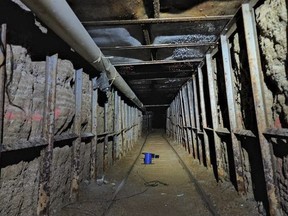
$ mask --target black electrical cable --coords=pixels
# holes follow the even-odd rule
[[[188,168],[181,158],[177,152],[173,147],[166,137],[163,134],[162,136],[166,141],[169,145],[173,151],[177,156],[181,165],[182,165],[183,169],[185,170],[191,181],[195,186],[196,190],[202,199],[205,204],[205,205],[210,212],[213,216],[220,216],[217,209],[214,206],[212,202],[201,186],[197,180]]]

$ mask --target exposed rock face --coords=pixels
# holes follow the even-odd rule
[[[273,120],[270,126],[275,127],[288,127],[288,92],[287,69],[287,1],[283,0],[266,0],[261,6],[256,9],[256,18],[259,31],[259,38],[262,58],[264,67],[263,70],[266,84],[269,90],[266,89],[265,94],[266,99],[270,91],[273,95],[273,102],[272,104],[268,97],[268,109],[273,112]],[[280,205],[283,211],[284,215],[288,214],[287,187],[288,189],[287,161],[288,155],[286,142],[284,142],[280,139],[272,139],[271,144],[273,148],[275,167],[276,184],[278,188]]]
[[[70,147],[66,146],[62,148],[55,148],[53,152],[53,158],[51,176],[50,183],[51,181],[51,204],[50,209],[52,214],[54,209],[59,209],[64,204],[68,204],[66,203],[70,201],[69,200],[71,184],[72,176],[71,178],[72,168],[72,151]]]
[[[22,140],[26,140],[38,138],[42,136],[42,132],[44,100],[45,76],[45,62],[33,62],[27,52],[25,48],[18,46],[9,46],[7,57],[7,75],[5,97],[4,135],[4,144],[9,145],[12,143],[16,143]],[[73,90],[74,80],[74,71],[72,63],[66,60],[62,60],[58,59],[58,70],[56,92],[57,96],[55,114],[56,123],[55,134],[59,134],[71,130],[71,122],[74,116],[75,98]]]
[[[98,20],[100,19],[105,20],[113,18],[116,19],[126,19],[143,18],[147,17],[144,6],[144,1],[140,0],[134,0],[130,1],[124,0],[120,0],[116,2],[112,0],[100,0],[96,1],[92,0],[86,0],[84,5],[81,0],[69,0],[70,5],[80,19],[89,20]],[[95,13],[95,9],[97,9],[97,13]]]
[[[256,9],[256,18],[260,34],[259,36],[262,55],[264,59],[264,68],[266,83],[268,87],[272,91],[274,98],[274,104],[272,108],[277,115],[274,116],[275,126],[280,127],[282,126],[287,127],[288,125],[288,108],[287,104],[288,94],[287,67],[287,4],[285,0],[266,0],[263,5]],[[280,119],[281,124],[279,124],[278,115]]]
[[[91,152],[92,147],[90,143],[86,143],[82,142],[81,144],[80,155],[81,160],[80,167],[80,176],[79,178],[80,182],[86,181],[91,178],[90,177],[91,159]]]
[[[21,162],[18,164],[6,167],[1,169],[1,177],[0,198],[1,202],[0,215],[18,215],[20,216],[35,215],[36,210],[37,206],[38,193],[39,171],[39,159],[35,159],[30,162]]]
[[[60,60],[59,58],[58,62],[57,71],[56,94],[56,98],[55,121],[56,119],[55,126],[55,134],[60,134],[63,132],[71,132],[72,129],[71,126],[75,113],[75,105],[74,82],[74,77],[75,71],[71,62],[67,60]]]
[[[44,72],[45,64],[43,61],[36,64],[32,62],[30,57],[27,53],[27,50],[19,46],[8,46],[7,55],[7,72],[5,102],[4,131],[4,143],[7,144],[14,143],[22,139],[28,140],[31,137],[35,138],[41,136],[42,132],[43,109],[45,78]]]
[[[91,91],[92,87],[91,84],[91,80],[89,80],[89,75],[83,73],[83,77],[82,96],[82,108],[81,116],[82,120],[81,122],[82,128],[82,132],[91,132]]]

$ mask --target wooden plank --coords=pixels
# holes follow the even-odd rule
[[[281,208],[279,202],[279,198],[277,195],[277,189],[274,181],[275,177],[273,159],[273,151],[272,147],[267,140],[263,134],[268,126],[267,119],[267,113],[265,104],[265,99],[263,89],[264,80],[262,71],[258,40],[255,18],[254,10],[249,3],[243,3],[242,6],[242,10],[244,26],[246,43],[248,54],[248,59],[250,71],[250,76],[252,85],[252,89],[257,125],[258,134],[258,138],[260,145],[263,163],[266,185],[267,191],[270,210],[270,215],[281,215]]]
[[[71,200],[73,201],[77,200],[79,189],[79,183],[80,163],[80,156],[81,138],[80,136],[81,132],[81,119],[82,99],[82,81],[83,83],[82,76],[83,71],[84,70],[80,69],[75,71],[75,116],[73,124],[74,133],[78,135],[77,139],[73,141],[73,145],[72,150],[73,148],[72,165],[72,172],[71,193]]]
[[[118,92],[116,91],[114,91],[114,109],[113,122],[114,120],[113,128],[114,132],[118,131],[120,130],[119,125],[119,109],[118,100],[119,102]],[[119,140],[118,135],[115,135],[113,138],[113,147],[112,151],[113,153],[112,157],[113,161],[116,161],[118,153],[117,151],[118,147],[118,144]]]
[[[0,34],[0,177],[1,175],[1,154],[3,146],[2,144],[3,142],[3,136],[4,136],[3,132],[4,120],[4,108],[5,88],[5,84],[6,64],[6,46],[7,48],[6,40],[7,28],[6,24],[2,24],[0,30],[1,30]]]
[[[83,25],[88,26],[106,26],[113,25],[111,26],[118,25],[136,25],[151,24],[155,24],[174,23],[178,23],[189,22],[187,23],[198,21],[206,21],[229,20],[233,18],[233,15],[224,15],[220,16],[205,16],[193,17],[173,18],[160,18],[148,19],[122,20],[102,21],[88,21],[82,22]]]
[[[286,128],[267,128],[264,133],[264,135],[271,137],[286,139],[288,139],[288,129]]]
[[[182,119],[182,123],[184,127],[186,127],[189,124],[188,117],[187,99],[183,93],[185,87],[184,85],[180,91],[180,94],[179,94],[181,106]],[[190,143],[192,144],[191,136],[189,136],[188,130],[185,128],[184,129],[183,127],[184,139],[184,146],[186,150],[190,153]]]
[[[49,215],[50,195],[50,183],[51,169],[53,153],[54,139],[55,117],[56,92],[56,90],[57,66],[58,56],[57,54],[50,57],[46,57],[45,82],[45,92],[44,90],[45,95],[44,99],[45,105],[44,109],[43,130],[43,136],[45,140],[46,140],[48,144],[44,152],[40,167],[39,191],[37,210],[37,215]]]
[[[213,164],[217,166],[217,171],[218,177],[217,175],[218,180],[223,180],[225,175],[225,171],[223,169],[222,152],[220,140],[215,131],[215,129],[219,127],[218,117],[217,108],[217,100],[216,102],[217,94],[215,89],[214,76],[214,68],[212,60],[212,55],[207,53],[206,58],[207,74],[209,89],[210,110],[212,119],[213,134],[215,150],[216,158],[216,164]]]
[[[204,89],[203,74],[202,69],[199,65],[198,70],[198,78],[199,88],[200,104],[201,114],[202,124],[202,128],[207,128],[206,110],[204,95]],[[206,161],[207,167],[211,167],[210,151],[208,135],[204,129],[203,131],[204,139],[205,151]]]
[[[91,152],[91,159],[90,178],[92,179],[96,179],[97,177],[97,114],[98,102],[97,104],[98,98],[98,92],[97,83],[97,79],[96,77],[92,79],[92,87],[91,92],[92,90],[91,99],[91,127],[92,125],[91,131],[95,136],[92,138],[91,143],[92,147]]]
[[[190,113],[191,128],[195,128],[195,111],[194,96],[191,84],[189,85],[187,85],[187,90],[188,102]],[[197,141],[196,136],[198,135],[194,132],[196,131],[191,130],[190,132],[192,136],[193,153],[193,157],[196,159],[199,159],[198,154],[197,145]]]
[[[233,74],[232,63],[230,49],[229,40],[226,35],[221,35],[221,44],[223,60],[224,73],[226,92],[225,90],[227,101],[228,111],[230,130],[233,131],[238,127],[237,123],[236,110],[236,105],[235,107],[236,101],[235,95],[233,84],[234,86]],[[245,178],[243,168],[241,153],[241,144],[234,133],[230,133],[232,145],[234,164],[235,168],[236,178],[237,189],[238,193],[242,195],[246,194]]]
[[[116,67],[129,66],[133,66],[150,65],[155,65],[168,64],[185,63],[195,63],[200,62],[204,59],[202,58],[192,58],[194,59],[184,60],[158,60],[148,61],[130,62],[120,62],[114,63],[112,64]]]
[[[145,49],[143,50],[152,49],[163,49],[180,48],[197,47],[201,47],[205,46],[210,47],[210,46],[214,46],[217,44],[214,42],[206,42],[204,43],[190,43],[172,44],[152,44],[148,45],[132,46],[122,46],[104,47],[100,47],[100,49],[104,51],[105,50],[113,51],[117,50],[121,51],[130,50],[140,50],[138,51]]]
[[[239,136],[246,137],[257,138],[257,137],[251,130],[237,129],[232,132],[236,133],[234,134]]]
[[[109,155],[107,155],[111,152],[109,151],[110,149],[108,145],[108,134],[107,134],[104,139],[104,143],[103,156],[103,172],[104,172],[108,169],[109,165]],[[108,103],[107,101],[104,105],[104,131],[108,131]]]
[[[194,133],[197,138],[197,143],[199,151],[199,160],[202,165],[203,163],[203,151],[202,142],[200,138],[196,132],[201,130],[200,125],[199,109],[198,98],[197,90],[196,79],[195,75],[192,75],[192,81],[191,83],[193,91],[194,99],[194,103],[195,109],[194,107],[195,113],[195,119],[197,131]]]

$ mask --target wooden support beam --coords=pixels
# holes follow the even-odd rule
[[[128,107],[128,117],[127,115],[128,119],[128,128],[130,128],[128,132],[129,137],[129,141],[130,145],[128,146],[130,146],[129,151],[131,150],[133,146],[132,139],[132,131],[130,127],[131,127],[132,123],[131,124],[132,118],[130,117],[132,117],[131,113],[132,113],[131,107],[129,105]]]
[[[179,93],[176,98],[177,102],[177,110],[176,114],[177,118],[178,132],[177,130],[178,140],[178,144],[182,144],[183,137],[183,133],[182,129],[183,125],[183,120],[181,116],[183,115],[182,113],[182,109],[180,99]]]
[[[116,91],[114,91],[114,110],[113,121],[114,119],[113,129],[114,131],[118,131],[120,130],[119,125],[119,109],[118,100],[119,102],[118,92]],[[118,154],[118,144],[119,140],[118,135],[117,135],[113,137],[113,142],[112,157],[113,161],[116,161]]]
[[[228,110],[229,122],[230,130],[233,131],[238,128],[236,112],[236,105],[235,107],[236,102],[234,88],[233,73],[231,56],[230,49],[229,40],[226,35],[221,35],[221,42],[224,72],[225,84],[226,90],[226,94]],[[245,179],[241,154],[241,144],[234,133],[231,134],[231,138],[234,162],[236,178],[237,189],[238,193],[242,195],[246,194]]]
[[[262,71],[257,33],[254,10],[249,3],[243,3],[242,6],[242,10],[244,26],[246,43],[248,54],[248,59],[250,71],[250,75],[252,86],[252,90],[256,115],[257,126],[258,134],[258,138],[260,145],[262,156],[265,178],[269,204],[270,210],[270,215],[282,215],[281,209],[279,203],[279,198],[277,195],[277,189],[275,183],[275,177],[273,159],[273,150],[271,146],[263,134],[268,126],[266,106],[264,93],[263,90],[264,80]]]
[[[192,111],[189,105],[191,101],[189,101],[188,89],[188,85],[187,83],[184,87],[183,85],[183,98],[185,110],[186,122],[187,122],[186,126],[188,127],[192,127],[191,116],[191,111]],[[193,154],[193,148],[194,142],[193,135],[189,128],[186,128],[188,136],[189,146],[189,152],[192,156]]]
[[[191,83],[193,91],[194,98],[194,102],[195,120],[197,130],[195,134],[195,135],[197,138],[197,143],[199,151],[199,160],[202,165],[203,163],[203,149],[202,142],[200,138],[197,133],[197,132],[201,130],[200,125],[199,107],[198,100],[197,88],[196,79],[195,75],[192,75],[192,81]]]
[[[108,169],[109,165],[109,155],[107,155],[111,152],[109,152],[108,139],[108,134],[107,134],[104,139],[104,148],[102,153],[103,155],[103,172],[104,172]],[[104,131],[108,131],[108,100],[104,105]]]
[[[71,189],[71,193],[70,197],[72,201],[76,201],[78,197],[79,187],[79,183],[80,163],[80,157],[81,137],[80,138],[81,130],[81,119],[82,99],[82,81],[83,83],[82,76],[83,71],[84,70],[80,69],[75,71],[75,116],[73,125],[74,129],[74,133],[78,135],[78,137],[73,141],[73,145],[72,147],[73,151],[72,162],[72,178]]]
[[[5,88],[5,84],[6,64],[6,46],[7,48],[6,41],[7,28],[6,24],[2,24],[0,30],[0,177],[1,175],[1,154],[3,146],[2,147],[4,132],[4,128],[3,130],[4,122],[4,108]]]
[[[257,137],[251,130],[237,129],[235,131],[234,129],[234,134],[239,137],[246,137],[257,138]]]
[[[192,87],[190,82],[190,84],[187,85],[187,92],[188,102],[190,113],[191,128],[195,128],[195,111],[194,96]],[[195,159],[199,159],[198,154],[197,145],[197,141],[196,137],[197,135],[195,131],[191,130],[190,132],[192,136],[193,155],[193,156]]]
[[[154,65],[169,64],[186,63],[198,63],[202,61],[204,59],[202,58],[192,58],[194,59],[184,60],[156,60],[148,61],[130,62],[114,63],[112,64],[116,67],[129,66],[133,66],[150,65]]]
[[[184,127],[186,127],[190,125],[188,120],[189,116],[188,116],[189,114],[187,104],[187,100],[186,95],[182,92],[184,92],[185,87],[184,85],[180,91],[180,95],[179,93],[181,106],[182,119],[182,123]],[[189,132],[187,128],[183,128],[184,138],[184,146],[186,150],[190,153],[191,149],[190,148],[190,144],[192,145],[191,133],[190,135]]]
[[[170,134],[170,107],[168,107],[166,111],[166,134],[169,138]]]
[[[103,21],[88,21],[82,22],[83,25],[88,26],[103,26],[128,25],[136,25],[151,24],[155,24],[174,23],[182,23],[186,22],[189,23],[197,21],[210,21],[227,20],[227,21],[233,18],[233,15],[223,15],[221,16],[207,16],[193,17],[173,18],[163,18],[147,19],[123,20]]]
[[[53,153],[54,139],[55,117],[56,92],[56,90],[57,67],[58,55],[54,55],[50,57],[46,57],[45,82],[45,89],[44,94],[45,92],[44,101],[45,105],[44,109],[43,130],[43,135],[44,139],[46,139],[48,144],[46,148],[43,153],[43,156],[40,167],[39,191],[38,200],[37,211],[37,215],[49,215],[50,193],[50,183],[51,169]]]
[[[160,18],[160,0],[153,0],[154,15],[154,18]]]
[[[215,130],[215,129],[219,127],[218,117],[217,108],[217,103],[216,98],[217,100],[216,90],[214,80],[214,72],[215,74],[212,56],[211,54],[207,54],[206,57],[207,74],[209,89],[210,110],[212,119],[213,134],[215,150],[216,158],[216,164],[213,165],[218,167],[217,168],[217,175],[218,173],[217,179],[219,180],[223,180],[225,175],[225,172],[223,168],[222,153],[221,145],[220,140]]]
[[[91,126],[92,126],[91,131],[95,136],[92,138],[91,143],[92,147],[91,154],[91,159],[90,178],[92,179],[96,179],[97,177],[97,111],[98,105],[97,100],[98,102],[98,93],[97,82],[97,78],[93,78],[92,81],[92,87],[91,92],[92,90],[91,99]]]
[[[210,47],[210,46],[214,46],[217,44],[214,42],[206,42],[204,43],[190,43],[172,44],[152,44],[137,46],[122,46],[104,47],[100,47],[100,49],[104,51],[105,50],[113,51],[117,50],[121,51],[128,50],[138,50],[155,49],[165,49],[178,48],[197,47],[201,47],[205,46]]]

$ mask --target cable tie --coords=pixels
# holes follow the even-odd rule
[[[101,60],[102,56],[100,55],[97,59],[92,62],[92,64],[97,63],[99,63]]]

